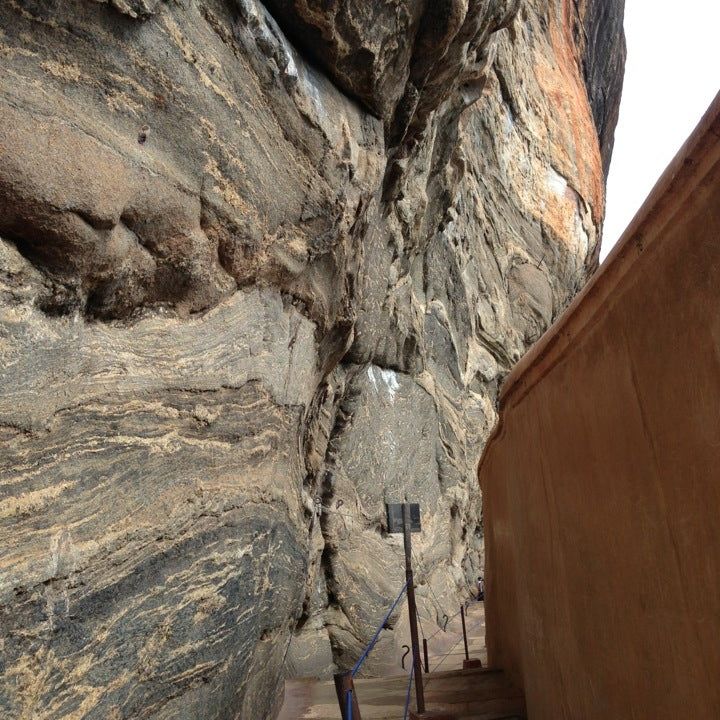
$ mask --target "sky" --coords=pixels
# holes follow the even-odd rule
[[[625,27],[627,42],[627,58],[622,99],[607,187],[607,201],[601,259],[605,258],[633,217],[666,167],[692,131],[720,88],[720,0],[626,0]]]

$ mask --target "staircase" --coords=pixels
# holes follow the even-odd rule
[[[456,720],[508,720],[525,718],[525,703],[521,692],[500,670],[477,668],[463,670],[464,651],[458,619],[448,625],[447,632],[437,634],[430,644],[430,673],[424,674],[425,694],[428,717],[452,718]],[[333,680],[321,681],[308,679],[286,681],[285,702],[277,720],[340,720],[341,716]],[[377,678],[356,678],[355,684],[362,720],[403,720],[408,686],[408,674]],[[484,636],[484,603],[472,603],[468,609],[468,644],[471,657],[486,660]],[[415,707],[411,701],[410,710]]]
[[[501,671],[481,669],[443,671],[426,675],[426,703],[429,711],[446,714],[457,720],[493,720],[525,718],[524,700],[520,691],[506,679]],[[285,703],[278,720],[340,720],[341,716],[333,683],[307,680],[292,680],[286,684]],[[355,681],[361,712],[362,720],[402,720],[407,688],[407,676],[397,676],[387,678],[359,679]]]

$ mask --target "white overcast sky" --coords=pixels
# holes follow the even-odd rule
[[[658,178],[689,135],[720,88],[720,0],[626,0],[625,27],[627,42],[627,58],[623,94],[608,180],[606,217],[601,255],[604,259],[649,193]]]

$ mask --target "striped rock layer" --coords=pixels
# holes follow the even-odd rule
[[[429,621],[450,612],[482,570],[481,504],[474,471],[494,419],[498,384],[596,268],[604,205],[604,183],[617,113],[624,55],[621,0],[332,0],[64,0],[8,0],[0,5],[0,703],[0,717],[24,719],[260,719],[273,717],[285,675],[326,675],[355,661],[403,580],[398,540],[386,533],[384,503],[409,498],[422,503],[423,533],[415,539],[419,604]],[[365,667],[376,673],[393,657],[398,613]]]

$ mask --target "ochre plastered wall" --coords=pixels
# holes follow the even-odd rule
[[[603,268],[563,316],[508,378],[501,397],[501,422],[480,463],[487,556],[487,639],[491,663],[507,669],[525,688],[529,720],[720,719],[720,95],[668,169]]]

